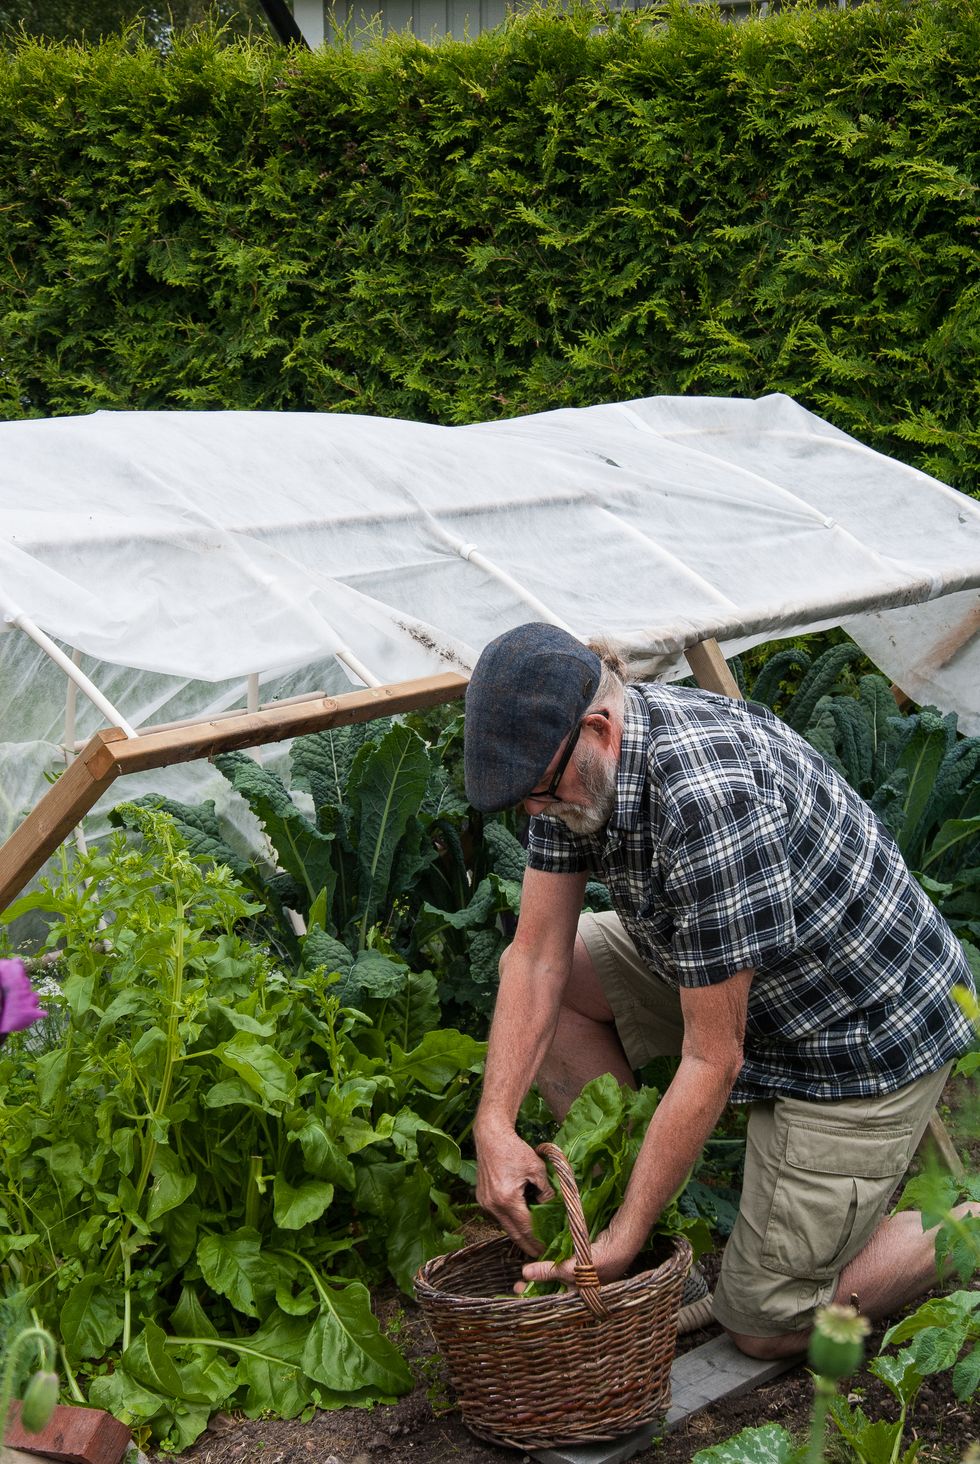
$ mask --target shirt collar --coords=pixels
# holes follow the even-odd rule
[[[636,828],[640,818],[647,777],[647,753],[650,725],[649,711],[641,692],[629,684],[625,689],[622,739],[617,776],[617,798],[615,810],[607,827],[607,834],[630,831]]]

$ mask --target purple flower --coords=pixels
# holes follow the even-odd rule
[[[47,1012],[40,1007],[37,996],[32,987],[23,962],[18,959],[0,959],[0,1040],[8,1034],[25,1029],[38,1020],[47,1016]]]

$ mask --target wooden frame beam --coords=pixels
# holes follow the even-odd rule
[[[709,639],[686,648],[684,653],[695,679],[701,687],[739,700],[743,698],[734,676],[716,640]]]
[[[156,731],[151,728],[137,737],[127,737],[121,729],[110,728],[95,735],[0,849],[0,908],[4,910],[114,781],[125,774],[210,757],[219,752],[251,747],[460,699],[468,680],[455,673],[438,675],[234,716]]]

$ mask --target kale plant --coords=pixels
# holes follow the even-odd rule
[[[498,961],[518,911],[526,854],[505,819],[486,820],[468,805],[460,791],[457,765],[463,718],[457,715],[439,729],[422,723],[426,738],[408,722],[383,718],[298,738],[289,751],[290,786],[243,752],[218,755],[214,763],[257,818],[268,844],[267,856],[243,854],[210,801],[193,807],[151,795],[114,811],[114,822],[133,825],[132,807],[160,807],[173,817],[191,852],[229,868],[263,907],[252,914],[262,936],[296,971],[326,967],[341,974],[343,999],[356,1005],[363,987],[389,952],[416,970],[436,969],[442,1006],[454,1022],[483,1033],[495,995]]]

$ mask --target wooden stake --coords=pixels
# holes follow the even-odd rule
[[[743,699],[737,683],[715,639],[709,639],[687,648],[684,653],[699,687],[737,699]]]
[[[965,1167],[942,1119],[935,1111],[931,1116],[926,1129],[917,1147],[917,1154],[927,1150],[932,1146],[938,1158],[948,1171],[957,1178],[962,1178],[965,1174]]]

